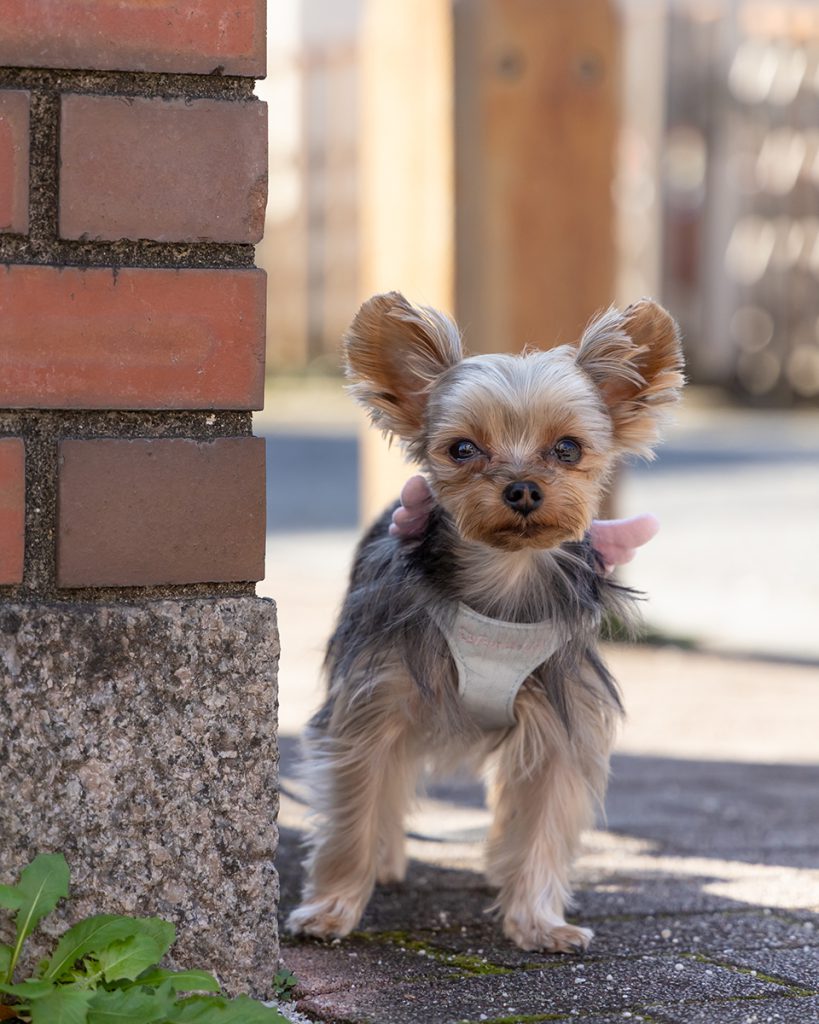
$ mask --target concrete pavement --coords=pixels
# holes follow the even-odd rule
[[[770,666],[662,649],[609,650],[609,659],[624,682],[630,715],[615,757],[608,806],[608,828],[588,833],[577,869],[577,920],[596,929],[596,939],[583,959],[523,953],[506,941],[487,911],[493,895],[481,878],[482,841],[488,821],[479,784],[462,778],[431,786],[409,823],[411,867],[406,885],[378,888],[357,933],[339,944],[284,939],[283,961],[299,977],[296,1008],[313,1020],[382,1024],[449,1024],[484,1021],[506,1024],[553,1020],[606,1024],[629,1017],[661,1024],[781,1022],[803,1024],[819,1021],[819,769],[816,762],[816,723],[819,718],[819,690],[814,670],[798,665]],[[290,731],[282,737],[281,878],[283,919],[298,899],[306,808],[294,772],[298,740]],[[285,718],[294,727],[297,707],[307,707],[309,690],[283,671]]]
[[[796,424],[788,416],[738,421],[732,413],[709,410],[684,425],[667,464],[634,475],[623,486],[624,513],[651,507],[665,521],[662,533],[636,560],[629,577],[652,592],[651,621],[663,600],[663,629],[688,636],[709,625],[708,644],[721,654],[670,647],[610,648],[607,656],[624,688],[629,717],[619,742],[607,808],[609,829],[589,832],[577,869],[577,919],[596,929],[596,939],[583,959],[523,953],[507,942],[486,910],[493,896],[481,878],[482,838],[488,821],[479,784],[464,778],[433,785],[409,823],[411,866],[407,885],[377,889],[357,934],[338,944],[285,940],[284,962],[299,978],[295,1008],[313,1020],[381,1024],[455,1024],[464,1020],[508,1024],[552,1020],[607,1024],[630,1019],[665,1024],[819,1023],[819,671],[811,658],[819,649],[813,567],[819,548],[810,538],[817,528],[815,418]],[[297,901],[305,810],[295,773],[298,732],[320,698],[319,665],[356,537],[353,422],[330,398],[320,403],[324,421],[301,433],[296,416],[265,420],[277,466],[287,464],[291,473],[274,502],[269,543],[269,572],[263,590],[278,600],[281,626],[282,840],[280,858],[283,916]],[[751,631],[726,613],[725,580],[738,600],[734,569],[749,562],[763,577],[763,601],[750,603]],[[297,528],[299,481],[309,478],[312,490],[321,479],[323,513],[308,532]],[[799,579],[773,588],[783,539],[800,548]],[[781,621],[806,611],[807,635]],[[728,655],[742,649],[768,654],[768,660]],[[767,541],[773,557],[759,557],[759,540]]]

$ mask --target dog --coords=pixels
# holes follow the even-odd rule
[[[610,752],[622,708],[618,688],[598,653],[597,640],[603,617],[629,618],[634,595],[606,577],[587,532],[618,460],[627,453],[650,457],[666,412],[680,398],[683,364],[679,332],[671,316],[655,302],[645,299],[622,311],[612,308],[591,322],[576,345],[465,357],[456,325],[437,310],[414,306],[396,291],[365,301],[344,338],[350,392],[367,409],[374,425],[399,442],[424,471],[435,501],[422,535],[408,540],[389,535],[392,506],[368,531],[357,548],[347,593],[326,657],[328,697],[306,730],[305,776],[318,826],[310,838],[302,903],[288,918],[290,931],[327,938],[345,936],[357,925],[375,884],[401,881],[407,872],[403,820],[423,766],[446,770],[463,761],[487,773],[493,820],[487,843],[487,881],[498,890],[495,905],[505,935],[526,951],[578,952],[586,949],[594,933],[565,919],[571,900],[570,871],[583,829],[591,826],[606,790]]]

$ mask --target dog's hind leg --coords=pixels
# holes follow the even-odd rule
[[[403,809],[396,801],[397,792],[406,793],[408,720],[395,698],[397,689],[404,689],[394,676],[376,681],[364,698],[354,699],[343,708],[337,698],[332,716],[324,729],[314,729],[308,737],[308,757],[304,774],[310,788],[309,801],[318,819],[318,827],[310,840],[307,874],[301,905],[288,917],[289,930],[324,937],[344,936],[357,925],[378,876],[394,878],[403,870]]]

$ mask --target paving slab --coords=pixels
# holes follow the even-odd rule
[[[788,993],[789,987],[721,967],[683,959],[646,957],[639,960],[593,961],[578,964],[562,963],[542,969],[530,969],[499,975],[453,977],[449,966],[441,965],[440,980],[414,978],[364,989],[358,986],[327,993],[307,993],[299,1006],[326,1020],[349,1020],[396,1024],[453,1024],[489,1020],[518,1019],[541,1015],[569,1015],[575,1010],[588,1016],[591,1011],[639,1012],[662,993],[665,1001],[683,1002],[735,998],[752,999]],[[405,968],[411,977],[414,973],[414,963]]]
[[[645,1016],[645,1020],[657,1024],[815,1024],[819,1019],[819,997],[795,997],[756,1000],[752,1002],[744,1001],[709,1001],[706,1005],[698,1006],[686,1005],[679,1007],[676,1011],[665,1006],[657,1010],[657,1016]],[[593,1024],[614,1024],[613,1020],[607,1022],[600,1021]],[[655,1007],[647,1007],[647,1012],[653,1015]],[[618,1024],[625,1024],[620,1017]],[[587,1020],[582,1024],[592,1024]]]
[[[722,959],[726,962],[753,972],[758,976],[781,979],[810,990],[819,990],[819,947],[806,945],[798,949],[734,950],[728,953],[724,953]]]
[[[748,911],[733,909],[690,915],[637,915],[620,919],[605,919],[605,927],[598,926],[593,948],[595,955],[617,955],[623,951],[643,950],[654,953],[700,955],[742,962],[733,958],[748,952],[758,959],[767,957],[771,951],[810,949],[815,960],[819,965],[819,936],[815,929],[807,930],[803,923],[786,916],[755,910]]]

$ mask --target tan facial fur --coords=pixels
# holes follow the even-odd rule
[[[611,423],[596,388],[575,366],[570,350],[563,348],[549,352],[533,352],[521,357],[498,355],[467,359],[447,373],[429,399],[426,463],[434,491],[442,505],[453,517],[463,537],[507,550],[551,547],[583,535],[597,506],[613,459]],[[508,506],[503,497],[506,487],[518,481],[532,481],[543,495],[543,504],[525,517]],[[580,443],[581,455],[576,465],[560,462],[554,451],[555,444],[565,437]],[[462,438],[472,441],[485,453],[462,463],[454,460],[449,449]]]
[[[413,307],[398,293],[373,297],[363,306],[346,337],[347,365],[354,395],[367,407],[375,423],[400,439],[413,457],[424,465],[439,503],[451,514],[463,538],[504,550],[547,549],[582,537],[597,511],[608,476],[623,452],[650,455],[665,405],[675,400],[682,382],[680,342],[673,319],[655,303],[645,299],[622,313],[612,308],[591,323],[576,346],[563,346],[547,351],[530,350],[520,356],[496,355],[463,358],[456,326],[439,312]],[[524,516],[504,502],[504,488],[517,481],[533,482],[542,498],[541,506]],[[581,454],[576,464],[559,460],[554,445],[564,437],[579,443]],[[482,454],[463,462],[452,457],[451,447],[460,440],[473,441]]]

